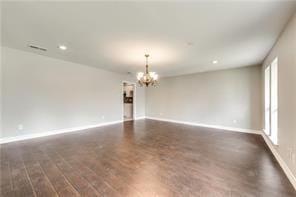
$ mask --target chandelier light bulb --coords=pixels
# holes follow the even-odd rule
[[[137,75],[137,79],[140,80],[144,75],[144,73],[143,72],[139,72]]]

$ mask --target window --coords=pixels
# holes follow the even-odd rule
[[[266,67],[265,72],[265,128],[264,130],[267,135],[270,135],[270,67],[268,67],[270,66]]]
[[[274,143],[277,144],[278,128],[278,62],[277,58],[272,62],[271,67],[271,107],[271,138]]]
[[[265,91],[265,132],[270,138],[274,144],[278,144],[278,60],[276,57],[275,59],[270,66],[266,67],[264,75],[265,77],[265,85],[264,83]]]

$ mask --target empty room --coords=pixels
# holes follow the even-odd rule
[[[116,197],[296,197],[296,1],[276,0],[253,0],[139,1],[111,1],[1,0],[0,5],[1,20],[0,78],[0,196],[7,197],[95,196]]]

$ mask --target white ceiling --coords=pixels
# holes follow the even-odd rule
[[[148,52],[151,56],[150,60],[151,70],[156,71],[162,76],[178,75],[213,70],[254,65],[261,63],[275,42],[285,25],[296,9],[296,1],[230,1],[226,2],[218,1],[180,2],[62,2],[5,2],[2,6],[2,45],[36,53],[52,57],[123,73],[130,72],[134,73],[143,70],[145,62],[144,54]],[[46,48],[48,52],[39,52],[29,48],[30,44]],[[57,44],[64,44],[69,48],[65,51],[61,51],[57,48]],[[219,60],[218,64],[212,64],[212,60]]]

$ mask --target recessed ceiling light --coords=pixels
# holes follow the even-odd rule
[[[215,60],[211,63],[216,64],[218,63],[218,60]]]
[[[60,45],[57,47],[61,50],[66,50],[68,48],[64,45]]]

